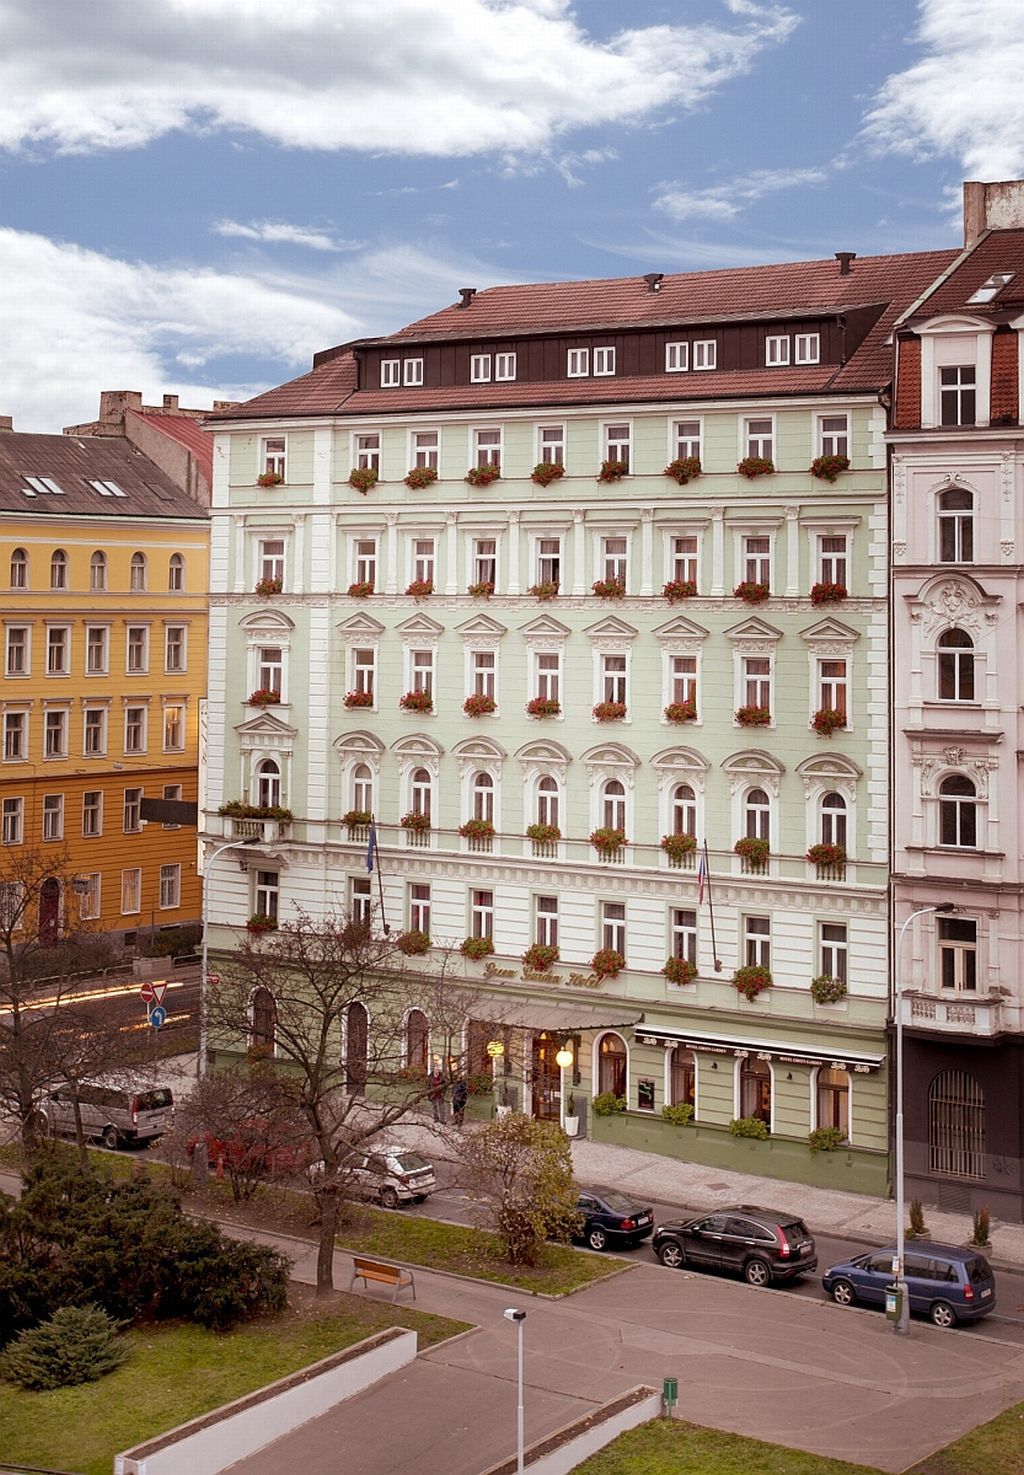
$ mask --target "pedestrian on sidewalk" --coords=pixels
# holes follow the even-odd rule
[[[463,1125],[465,1109],[468,1096],[468,1087],[465,1079],[460,1076],[455,1079],[452,1088],[452,1106],[453,1120],[456,1126],[460,1127]]]
[[[440,1062],[435,1060],[432,1072],[428,1078],[427,1089],[428,1098],[431,1102],[434,1121],[444,1124],[445,1120],[445,1105],[446,1085],[444,1076],[440,1068]]]

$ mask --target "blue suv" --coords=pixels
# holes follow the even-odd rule
[[[911,1312],[929,1316],[934,1325],[949,1328],[962,1321],[975,1320],[992,1312],[996,1305],[995,1279],[987,1260],[976,1250],[916,1239],[906,1250],[904,1265]],[[894,1246],[860,1255],[830,1267],[823,1277],[822,1283],[825,1290],[838,1305],[884,1306],[887,1288],[893,1284]]]

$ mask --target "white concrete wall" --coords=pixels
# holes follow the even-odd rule
[[[571,1432],[575,1425],[568,1425],[563,1432],[568,1436],[564,1442],[539,1458],[533,1459],[529,1448],[524,1452],[525,1468],[533,1475],[567,1475],[591,1455],[604,1448],[622,1433],[658,1416],[662,1408],[661,1394],[650,1391],[650,1396],[587,1428],[574,1437]],[[509,1461],[503,1461],[483,1475],[495,1475],[512,1467]],[[540,1444],[547,1445],[551,1435]]]

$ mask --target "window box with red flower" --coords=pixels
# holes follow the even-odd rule
[[[830,708],[820,708],[814,715],[811,721],[812,728],[819,736],[830,737],[835,731],[846,728],[846,716],[844,712]]]
[[[467,589],[467,593],[474,598],[489,598],[494,592],[494,584],[490,581],[482,581],[469,585]]]
[[[471,467],[465,477],[465,481],[471,485],[484,487],[501,478],[500,466],[494,463],[488,463],[480,466]]]
[[[424,489],[437,481],[438,475],[437,469],[429,466],[418,466],[411,469],[404,478],[405,485],[411,489]]]
[[[819,843],[810,846],[806,854],[806,860],[818,867],[818,879],[844,879],[848,853],[843,845],[828,843]]]
[[[561,831],[558,825],[534,823],[527,826],[525,833],[528,838],[538,843],[553,843],[561,840]]]
[[[350,597],[365,598],[373,595],[375,591],[375,584],[371,581],[359,581],[351,584],[348,588],[347,592]]]
[[[493,823],[489,820],[477,818],[471,818],[459,826],[459,835],[464,838],[477,839],[484,839],[493,838],[495,831]]]
[[[591,961],[591,971],[601,978],[617,976],[625,965],[624,956],[617,950],[610,948],[602,948],[595,953]]]
[[[555,698],[537,696],[529,700],[526,705],[526,715],[537,718],[558,717],[561,713],[560,701]]]
[[[603,723],[624,720],[627,714],[627,707],[625,703],[613,701],[603,701],[595,705],[592,710],[592,714],[596,721]]]
[[[810,991],[814,1002],[820,1005],[835,1005],[847,997],[848,990],[847,985],[842,979],[826,974],[821,974],[812,979],[810,986]]]
[[[277,930],[277,921],[264,913],[255,913],[248,918],[246,925],[247,930],[250,934],[257,935]]]
[[[433,698],[429,692],[418,690],[405,692],[400,698],[399,705],[402,710],[422,713],[433,712]]]
[[[665,707],[663,715],[666,721],[675,724],[681,724],[696,720],[697,714],[696,704],[694,698],[681,702],[672,702]]]
[[[372,816],[368,811],[351,810],[342,815],[341,824],[350,831],[366,828],[370,825]]]
[[[555,962],[559,961],[559,949],[556,945],[535,943],[528,948],[522,956],[522,962],[528,968],[540,971],[545,971]]]
[[[618,481],[629,474],[629,468],[628,463],[617,460],[604,460],[596,479],[600,483],[613,483]]]
[[[422,931],[411,930],[399,935],[396,944],[400,952],[407,956],[413,956],[425,954],[430,948],[430,935]]]
[[[365,494],[377,484],[378,478],[378,471],[372,467],[358,467],[351,470],[349,478],[349,486]]]
[[[695,580],[670,580],[663,585],[662,595],[671,604],[678,603],[697,594],[697,585]]]
[[[742,581],[734,588],[733,595],[746,603],[754,605],[764,603],[770,596],[770,586],[766,583],[750,581]]]
[[[754,456],[748,456],[739,461],[737,468],[738,473],[747,479],[753,479],[759,476],[774,473],[775,469],[774,463],[771,459]]]
[[[248,704],[263,707],[280,704],[281,696],[279,692],[269,688],[260,688],[251,693],[248,698]]]
[[[434,590],[434,583],[432,579],[414,579],[407,587],[405,591],[406,595],[418,599],[427,597],[433,594]]]
[[[476,717],[493,714],[496,710],[496,700],[491,696],[486,694],[474,693],[467,696],[463,704],[463,710],[466,715]]]
[[[254,587],[254,592],[261,597],[268,597],[282,593],[283,589],[283,579],[279,577],[265,577],[258,580]]]
[[[431,828],[431,820],[429,815],[416,811],[410,811],[401,817],[400,824],[405,829],[416,832],[428,832]]]
[[[374,702],[373,692],[358,690],[353,690],[346,693],[344,700],[344,704],[347,709],[368,708],[373,706]]]
[[[679,863],[695,852],[697,843],[695,836],[684,833],[674,833],[663,837],[660,843],[662,849],[674,862]]]
[[[255,483],[262,488],[269,488],[278,486],[284,484],[285,477],[281,473],[274,471],[266,471],[258,476]]]
[[[746,965],[736,969],[733,976],[733,983],[737,991],[745,997],[749,1002],[753,1002],[759,994],[772,986],[772,975],[770,970],[760,965]]]
[[[820,582],[813,585],[810,591],[810,598],[813,605],[819,606],[842,603],[848,596],[848,591],[846,586],[840,583]]]
[[[746,727],[765,727],[771,725],[771,714],[770,709],[758,706],[746,705],[736,709],[735,716],[738,725]]]
[[[673,957],[668,959],[662,971],[663,975],[670,983],[680,986],[685,986],[693,982],[697,975],[697,966],[685,958]]]
[[[463,956],[477,960],[493,955],[495,949],[493,941],[490,937],[467,937],[460,946],[460,951]]]
[[[553,481],[561,478],[565,473],[564,464],[557,462],[544,462],[536,464],[531,473],[531,481],[542,486],[547,486]]]
[[[746,868],[751,871],[762,872],[766,870],[770,852],[770,842],[766,839],[750,836],[743,836],[735,842],[734,851],[742,860]]]
[[[529,588],[527,593],[543,602],[547,602],[556,598],[560,587],[557,581],[545,580],[537,583]]]
[[[817,457],[813,459],[809,469],[814,478],[835,482],[840,474],[848,470],[850,466],[850,459],[847,455],[839,454],[830,454]]]
[[[701,463],[699,457],[684,457],[675,459],[666,466],[664,474],[672,479],[680,485],[684,485],[701,475]]]
[[[589,838],[591,844],[601,855],[613,855],[626,844],[626,838],[623,830],[606,827],[599,827],[592,832]]]
[[[626,592],[626,582],[623,576],[597,580],[592,585],[592,591],[597,598],[608,599],[622,599]]]

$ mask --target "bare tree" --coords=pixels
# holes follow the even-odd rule
[[[294,1091],[268,1061],[255,1060],[235,1069],[223,1070],[200,1081],[176,1111],[174,1135],[188,1155],[200,1141],[206,1146],[210,1163],[227,1176],[235,1201],[250,1199],[261,1182],[293,1178],[309,1167],[308,1147],[310,1134],[306,1120],[298,1108]]]
[[[519,1112],[500,1117],[456,1142],[455,1151],[460,1164],[460,1180],[476,1202],[479,1221],[494,1229],[503,1244],[510,1265],[534,1265],[546,1240],[568,1240],[581,1224],[569,1141],[556,1124],[535,1120]]]
[[[311,1178],[320,1216],[317,1294],[332,1290],[333,1252],[341,1202],[351,1191],[353,1166],[370,1140],[416,1110],[429,1093],[429,1065],[436,1060],[447,1077],[462,1069],[463,1038],[473,993],[453,979],[450,954],[435,947],[422,967],[404,957],[396,941],[336,913],[314,920],[301,912],[293,922],[252,939],[222,967],[220,982],[210,1000],[211,1028],[224,1047],[272,1059],[308,1128],[320,1163]]]

